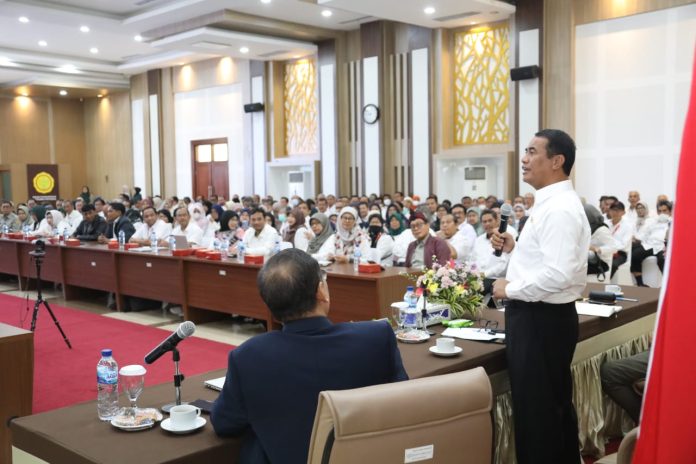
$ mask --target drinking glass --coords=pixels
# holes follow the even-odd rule
[[[135,416],[137,411],[136,401],[143,390],[146,370],[142,365],[128,365],[120,369],[119,373],[120,377],[120,381],[123,391],[127,396],[130,402],[130,407],[126,409],[125,413],[128,415]]]

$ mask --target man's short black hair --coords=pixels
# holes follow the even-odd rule
[[[481,213],[480,217],[483,218],[483,216],[487,214],[492,216],[494,220],[498,221],[498,215],[494,210],[488,209],[484,209]]]
[[[105,205],[106,203],[104,199],[100,197],[96,197],[94,200],[95,205],[98,202],[102,203],[102,205]]]
[[[465,206],[459,203],[458,203],[454,205],[450,208],[450,211],[452,211],[456,208],[459,208],[465,211],[463,212],[465,213],[467,212]]]
[[[12,206],[12,202],[8,200],[3,199],[0,203],[0,206],[4,206],[6,204],[10,205],[11,206]]]
[[[257,284],[261,297],[276,319],[283,322],[299,318],[303,315],[313,310],[317,304],[316,293],[321,280],[320,269],[318,262],[308,254],[298,249],[291,248],[282,251],[269,259],[260,271],[257,277]]]
[[[667,200],[661,200],[656,204],[658,211],[661,206],[666,206],[669,210],[671,213],[673,209],[673,203]]]
[[[152,206],[148,206],[143,209],[142,209],[141,213],[142,217],[146,211],[151,209],[156,214],[154,215],[158,215],[157,209]]]
[[[426,201],[430,199],[432,199],[437,203],[439,202],[438,197],[436,194],[430,194],[426,199]]]
[[[608,208],[611,210],[618,210],[625,211],[625,207],[623,203],[620,201],[616,201]]]
[[[265,216],[265,211],[261,208],[257,207],[253,207],[249,212],[249,218],[250,218],[255,214],[259,214],[259,213]]]
[[[124,216],[126,212],[125,206],[122,203],[118,202],[111,202],[109,204],[112,209],[120,212],[122,216]]]
[[[550,159],[553,155],[563,154],[565,159],[563,166],[563,170],[566,175],[570,175],[575,159],[576,146],[573,140],[568,134],[561,130],[555,129],[545,129],[536,133],[535,136],[547,139],[547,145],[546,147],[547,155]]]
[[[81,212],[84,213],[91,211],[95,211],[95,207],[93,204],[87,203],[81,207]]]

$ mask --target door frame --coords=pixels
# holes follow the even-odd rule
[[[191,163],[192,187],[192,200],[195,200],[197,187],[196,182],[196,147],[200,145],[212,145],[222,143],[229,144],[227,137],[221,137],[219,138],[192,140],[190,141],[191,149],[190,153]]]

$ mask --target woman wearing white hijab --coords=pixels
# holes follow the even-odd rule
[[[36,230],[31,233],[32,236],[41,237],[51,237],[55,235],[54,230],[57,230],[58,234],[62,235],[65,229],[69,228],[69,224],[65,221],[62,213],[55,209],[47,212],[45,217],[41,222]]]
[[[363,232],[357,222],[358,216],[356,209],[348,206],[343,208],[340,212],[336,227],[335,251],[332,257],[337,263],[346,263],[351,261],[355,246],[359,246],[365,239]]]

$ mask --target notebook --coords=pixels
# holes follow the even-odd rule
[[[221,391],[224,385],[225,381],[225,376],[221,377],[204,381],[204,386],[205,386],[212,389],[217,391]]]

